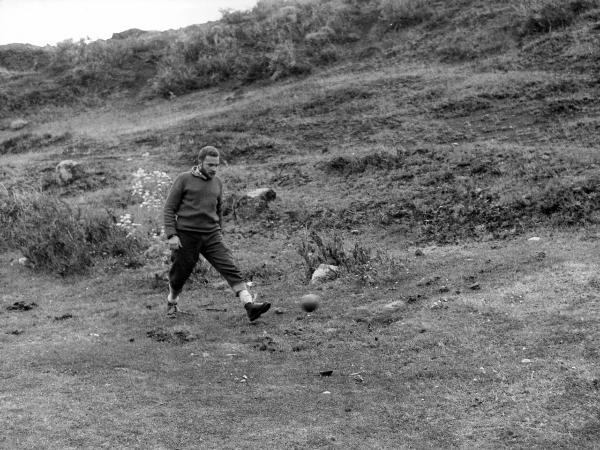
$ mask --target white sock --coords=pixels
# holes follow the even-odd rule
[[[169,292],[167,300],[171,303],[175,303],[177,302],[178,294],[176,295],[175,291],[169,285]]]
[[[251,295],[248,291],[249,290],[243,289],[245,290],[241,290],[238,294],[238,296],[243,304],[252,303],[253,301],[253,299]]]

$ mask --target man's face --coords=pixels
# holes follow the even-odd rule
[[[213,156],[207,155],[201,165],[201,169],[205,175],[209,178],[213,178],[216,174],[220,163],[220,158],[217,156]]]

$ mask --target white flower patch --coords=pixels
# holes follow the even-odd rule
[[[118,222],[117,220],[116,226],[124,229],[128,232],[127,237],[131,237],[135,231],[137,227],[141,226],[141,224],[133,222],[131,214],[127,213],[120,216]]]
[[[134,214],[129,212],[120,216],[116,225],[128,231],[128,237],[137,236],[146,236],[158,241],[163,240],[165,235],[164,226],[159,225],[160,211],[163,206],[173,180],[164,171],[147,171],[141,168],[132,174],[133,180],[132,179],[131,190],[132,196],[137,203],[130,209]]]
[[[140,206],[144,208],[153,209],[161,208],[167,196],[172,181],[167,173],[160,171],[156,171],[148,172],[141,168],[133,173],[132,195],[136,198],[141,201]]]

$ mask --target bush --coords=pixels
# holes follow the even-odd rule
[[[37,270],[64,275],[84,273],[93,265],[95,256],[119,256],[132,257],[141,247],[141,242],[128,238],[126,232],[117,227],[115,220],[108,212],[93,211],[89,212],[73,208],[59,199],[39,192],[4,192],[0,199],[0,236],[8,249],[19,250],[32,264]]]
[[[194,69],[186,65],[172,61],[165,61],[159,65],[156,76],[151,81],[151,85],[152,91],[161,96],[167,98],[174,94],[179,95],[183,93],[191,91],[198,88],[198,74]]]

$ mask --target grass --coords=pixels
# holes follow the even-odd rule
[[[37,277],[35,285],[17,289],[24,274],[17,266],[3,265],[8,285],[2,304],[35,300],[39,307],[27,312],[1,311],[7,355],[1,363],[6,385],[2,393],[4,445],[20,447],[179,447],[257,448],[265,445],[280,448],[349,446],[355,448],[554,446],[561,445],[592,448],[597,439],[598,421],[594,409],[598,380],[593,349],[597,344],[598,311],[595,304],[596,244],[553,232],[535,243],[524,239],[503,244],[490,251],[489,243],[424,249],[424,256],[414,256],[409,249],[398,253],[408,264],[408,276],[400,287],[386,286],[356,289],[341,283],[319,290],[323,303],[315,314],[302,313],[297,302],[304,288],[293,283],[284,297],[277,282],[259,286],[262,298],[272,300],[281,312],[249,326],[235,300],[217,291],[197,285],[186,291],[184,305],[189,313],[173,322],[163,317],[163,290],[151,290],[138,272],[114,273],[108,286],[103,277],[79,279],[64,283]],[[436,292],[436,285],[418,286],[418,279],[435,274],[451,288],[450,294]],[[464,276],[473,273],[482,287],[478,292],[466,289]],[[260,238],[261,247],[277,253],[279,245]],[[247,244],[237,253],[255,256],[254,245]],[[444,308],[433,307],[439,297],[448,297]],[[294,260],[291,249],[277,257]],[[534,256],[543,250],[547,255],[541,262]],[[319,375],[332,369],[332,376]]]

